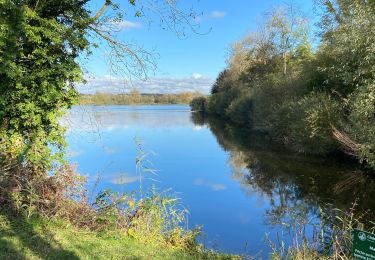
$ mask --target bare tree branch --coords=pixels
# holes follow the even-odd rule
[[[88,26],[89,32],[93,37],[100,40],[103,44],[94,44],[106,50],[104,52],[107,57],[108,66],[111,72],[115,74],[123,74],[127,80],[131,80],[132,76],[138,79],[146,79],[149,71],[155,71],[157,67],[155,53],[150,52],[135,44],[116,39],[116,34],[122,30],[115,25],[122,21],[124,15],[129,13],[121,9],[121,5],[115,0],[105,0],[104,4],[96,14],[91,18],[91,22]],[[163,29],[170,30],[180,38],[186,37],[185,31],[189,30],[198,33],[199,24],[194,22],[197,16],[192,8],[186,11],[179,9],[177,0],[137,0],[135,1],[125,0],[133,12],[135,17],[142,19],[151,25],[154,22]],[[109,12],[105,15],[109,8],[115,12]],[[156,14],[156,21],[154,15]]]
[[[90,26],[90,29],[94,32],[107,43],[110,48],[110,52],[107,52],[109,59],[108,59],[111,71],[117,74],[125,74],[126,76],[138,78],[143,79],[147,78],[147,74],[149,70],[156,70],[156,61],[154,55],[150,52],[144,49],[139,46],[134,44],[126,43],[126,44],[116,40],[108,31],[101,30],[93,26]]]

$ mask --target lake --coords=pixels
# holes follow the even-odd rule
[[[161,191],[171,189],[189,211],[189,226],[202,225],[205,236],[199,239],[207,247],[230,253],[244,253],[260,257],[265,256],[270,252],[267,240],[276,241],[276,237],[285,237],[286,242],[290,240],[290,232],[292,228],[297,228],[296,223],[309,223],[306,232],[311,233],[313,229],[313,224],[318,222],[319,207],[327,207],[349,209],[355,200],[357,204],[355,212],[359,214],[365,212],[372,219],[375,206],[375,184],[373,179],[351,164],[326,158],[313,158],[295,154],[275,145],[265,136],[229,126],[219,120],[202,118],[199,114],[192,114],[187,105],[160,105],[156,106],[76,106],[63,121],[68,126],[69,160],[77,165],[79,173],[88,177],[89,189],[96,185],[96,190],[111,189],[115,191],[130,191],[139,189],[139,178],[136,172],[135,161],[137,151],[136,143],[141,143],[142,149],[148,153],[146,164],[156,170],[155,174],[146,174],[143,190],[148,190],[153,185]]]

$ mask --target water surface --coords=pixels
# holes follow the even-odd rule
[[[288,221],[293,223],[296,219],[314,221],[320,206],[329,204],[346,210],[357,197],[359,212],[375,209],[375,183],[352,165],[321,158],[311,158],[290,153],[272,143],[265,137],[234,128],[213,119],[206,120],[191,113],[187,105],[160,105],[156,106],[75,106],[64,121],[69,126],[68,137],[70,161],[76,163],[80,173],[88,176],[91,186],[100,175],[97,190],[110,188],[115,191],[129,191],[139,189],[139,177],[135,171],[136,141],[142,140],[142,148],[149,154],[148,159],[158,174],[149,174],[144,182],[146,191],[154,184],[159,190],[172,189],[190,212],[189,226],[203,225],[203,230],[206,235],[201,240],[207,247],[230,253],[243,253],[265,257],[270,251],[265,235],[269,233],[269,238],[275,242],[276,233],[280,236],[288,236]]]

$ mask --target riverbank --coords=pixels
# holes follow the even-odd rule
[[[132,92],[121,94],[100,93],[90,94],[81,94],[79,97],[79,104],[82,105],[149,105],[172,104],[189,104],[193,99],[197,97],[202,96],[202,94],[197,92],[186,92],[175,94],[149,94],[141,93],[136,90],[130,91]]]
[[[49,220],[35,217],[28,220],[18,217],[11,217],[4,214],[0,214],[0,259],[67,259],[71,260],[78,259],[239,259],[239,257],[209,252],[203,252],[185,251],[177,248],[161,246],[155,243],[142,243],[126,235],[122,232],[118,231],[96,232],[85,229],[81,229],[73,226],[68,222],[59,220]]]
[[[0,166],[0,259],[135,259],[213,259],[236,259],[236,256],[221,254],[205,249],[196,239],[202,234],[199,226],[193,229],[188,226],[187,219],[188,211],[179,203],[179,199],[173,194],[166,191],[160,192],[153,188],[147,191],[141,184],[137,190],[122,193],[106,189],[94,193],[87,190],[87,179],[80,175],[70,166],[66,165],[59,168],[51,175],[30,174],[30,170],[27,166],[9,162]],[[147,166],[144,165],[145,156],[139,143],[137,149],[137,178],[143,179]]]
[[[232,259],[237,257],[218,254],[207,250],[197,242],[197,237],[201,234],[200,227],[192,229],[187,225],[187,216],[189,212],[179,203],[179,199],[173,194],[166,192],[160,192],[153,188],[147,191],[140,185],[138,190],[131,192],[115,192],[110,189],[105,189],[95,193],[87,190],[87,179],[76,172],[70,165],[66,164],[56,169],[52,175],[32,174],[26,165],[10,161],[0,163],[0,259],[129,259],[174,259],[178,258],[187,259],[207,258]],[[137,178],[142,180],[147,167],[144,163],[145,156],[139,143],[137,147]]]

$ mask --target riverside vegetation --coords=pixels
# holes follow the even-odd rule
[[[143,176],[153,170],[144,165],[145,153],[138,143],[136,166],[140,181],[139,191],[130,193],[119,193],[106,190],[100,192],[94,196],[85,189],[85,179],[79,175],[69,166],[62,167],[52,176],[41,178],[29,178],[27,169],[21,167],[17,164],[10,164],[0,169],[0,201],[1,205],[0,216],[0,258],[9,259],[38,259],[42,258],[55,259],[132,259],[136,258],[171,259],[240,259],[236,256],[221,254],[206,250],[196,242],[196,237],[201,234],[199,228],[189,230],[187,226],[187,210],[180,205],[177,196],[163,192],[159,192],[154,188],[145,194],[142,188],[142,182]]]
[[[227,68],[221,72],[211,90],[211,96],[195,98],[191,104],[192,109],[210,115],[214,115],[238,125],[265,133],[271,138],[300,153],[324,156],[340,152],[355,158],[365,167],[371,170],[375,169],[375,61],[375,14],[375,2],[368,0],[322,0],[315,3],[321,14],[318,24],[319,44],[311,43],[309,22],[292,6],[273,10],[267,13],[265,22],[258,25],[258,29],[232,45]]]
[[[187,92],[176,94],[141,94],[138,89],[134,89],[126,94],[110,94],[106,93],[84,94],[79,95],[79,105],[120,105],[159,104],[189,104],[193,99],[197,97],[202,96],[202,94],[195,92]]]

